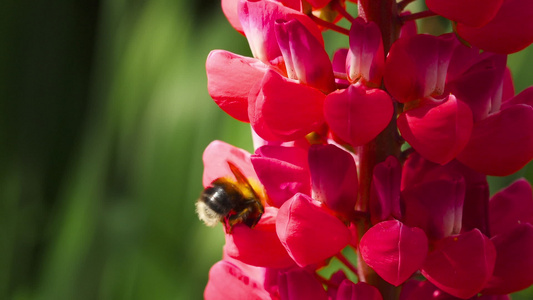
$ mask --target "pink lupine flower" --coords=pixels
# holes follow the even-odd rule
[[[373,175],[369,202],[371,218],[372,223],[375,224],[393,217],[401,219],[402,214],[400,206],[400,194],[402,170],[400,162],[393,156],[389,156],[385,161],[376,165],[373,171]]]
[[[312,180],[313,198],[323,203],[329,208],[348,219],[352,216],[357,199],[358,185],[357,171],[354,159],[349,153],[334,145],[313,145],[309,150],[309,166]]]
[[[363,282],[359,282],[356,284],[346,279],[340,285],[336,296],[336,300],[355,300],[359,299],[372,300],[382,300],[383,298],[378,289],[373,286]]]
[[[443,100],[436,100],[429,98],[424,98],[417,106],[402,113],[397,120],[397,124],[403,138],[418,152],[427,159],[440,164],[444,164],[449,162],[456,157],[466,146],[471,136],[473,125],[472,113],[468,106],[454,95],[450,95]]]
[[[323,45],[323,41],[321,33],[316,24],[307,16],[296,10],[287,7],[277,2],[265,0],[241,0],[238,6],[238,13],[239,19],[250,46],[253,56],[268,64],[275,66],[279,66],[283,64],[281,54],[274,29],[276,20],[280,19],[287,20],[296,19],[307,28],[312,35]]]
[[[269,70],[266,73],[257,89],[250,92],[248,110],[251,125],[256,133],[265,140],[274,141],[292,141],[303,137],[307,134],[317,129],[324,123],[323,104],[325,96],[323,93],[316,89],[293,80],[284,77],[275,71]]]
[[[269,66],[256,59],[242,56],[223,50],[212,50],[208,56],[206,64],[206,69],[208,81],[208,92],[217,105],[228,114],[238,120],[245,122],[249,122],[248,109],[248,97],[251,89],[262,80]],[[228,75],[227,68],[234,70],[231,75]]]
[[[505,232],[510,230],[515,226],[528,223],[533,225],[533,192],[530,184],[524,179],[520,179],[497,193],[490,199],[489,206],[489,213],[490,231],[492,236],[505,233]]]
[[[281,273],[279,277],[279,284],[280,298],[290,300],[308,299],[311,300],[327,300],[328,297],[321,284],[310,272],[304,269],[292,269]]]
[[[462,23],[457,23],[457,34],[468,42],[473,45],[487,51],[504,54],[514,53],[523,49],[530,45],[533,41],[533,2],[526,0],[504,0],[501,6],[494,17],[486,24],[480,27],[470,25]],[[488,7],[484,5],[480,7]]]
[[[451,35],[445,35],[438,37],[422,34],[399,39],[393,44],[387,57],[385,65],[384,82],[387,89],[394,99],[403,103],[431,96],[439,96],[444,92],[447,68],[455,45],[455,38]]]
[[[297,194],[282,205],[277,216],[276,227],[277,233],[282,243],[289,254],[299,266],[303,267],[312,264],[318,263],[334,255],[347,246],[351,239],[351,233],[347,226],[317,201],[304,194]]]
[[[448,19],[473,27],[479,27],[488,23],[496,14],[504,1],[502,0],[479,0],[475,1],[447,0],[426,0],[426,4],[430,10]]]
[[[373,22],[366,23],[360,16],[352,24],[350,31],[350,46],[346,61],[346,72],[349,80],[352,84],[360,80],[366,85],[370,87],[380,87],[384,69],[384,53],[383,44],[379,27]]]
[[[392,220],[379,223],[369,229],[361,239],[359,247],[363,260],[379,274],[386,281],[396,286],[400,285],[404,282],[416,271],[422,266],[428,252],[428,241],[426,236],[421,229],[407,226],[396,220]]]
[[[277,41],[285,63],[288,77],[318,89],[325,93],[329,93],[335,89],[333,72],[331,63],[322,43],[318,40],[297,20],[277,20],[275,24],[275,30]]]
[[[307,150],[295,147],[271,146],[264,146],[256,150],[251,159],[254,168],[268,195],[272,205],[279,208],[286,201],[297,193],[301,193],[311,195],[310,171],[309,171]]]
[[[457,235],[447,237],[437,242],[433,251],[429,253],[427,258],[422,268],[422,274],[432,283],[444,291],[454,296],[464,299],[470,298],[480,292],[489,280],[493,272],[496,259],[496,250],[493,243],[477,229]]]
[[[368,89],[360,84],[352,85],[344,90],[339,90],[329,94],[326,98],[324,104],[324,115],[327,122],[333,132],[352,146],[359,146],[367,143],[378,135],[390,122],[393,112],[393,106],[389,95],[381,89]]]

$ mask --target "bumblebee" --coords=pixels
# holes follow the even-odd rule
[[[213,227],[220,221],[224,224],[227,233],[231,233],[234,225],[239,223],[243,223],[251,228],[258,223],[264,211],[264,197],[262,193],[257,192],[249,181],[235,165],[228,161],[229,166],[232,172],[235,176],[236,180],[229,177],[224,177],[214,180],[202,193],[196,204],[196,210],[200,219],[208,226]]]

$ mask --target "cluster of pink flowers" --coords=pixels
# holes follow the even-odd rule
[[[344,0],[222,0],[222,8],[232,26],[247,38],[254,58],[219,50],[210,52],[206,64],[209,94],[221,109],[234,118],[251,125],[255,150],[253,154],[220,141],[213,141],[204,152],[204,186],[208,187],[218,178],[235,178],[228,162],[237,167],[265,199],[264,211],[255,227],[240,223],[225,232],[224,258],[212,267],[204,295],[206,299],[471,299],[509,299],[508,294],[533,285],[533,191],[527,180],[520,179],[490,198],[486,175],[503,176],[516,172],[533,159],[533,86],[515,95],[511,75],[506,66],[507,54],[521,50],[533,42],[533,2],[529,0],[425,0],[430,11],[412,14],[403,10],[411,0],[358,0],[359,15],[356,19],[346,12]],[[453,21],[454,32],[438,36],[417,33],[416,18],[437,14]],[[349,36],[349,45],[336,51],[332,60],[326,52],[322,35],[323,30],[334,30]],[[319,272],[336,259],[346,266],[326,278]],[[350,20],[351,28],[347,29],[334,25],[341,17]],[[358,258],[357,262],[345,258],[346,251],[353,251]]]

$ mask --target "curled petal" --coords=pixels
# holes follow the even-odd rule
[[[517,95],[508,99],[502,105],[502,110],[516,104],[524,104],[533,107],[533,86],[527,88],[521,92]]]
[[[491,239],[494,244],[497,253],[495,266],[493,274],[483,291],[484,293],[493,294],[506,294],[518,291],[528,287],[533,284],[533,255],[533,224],[520,224],[510,231],[495,236]]]
[[[325,203],[329,208],[348,217],[353,212],[357,198],[358,186],[358,180],[355,162],[351,154],[334,145],[313,145],[309,150],[309,166],[311,174],[313,191],[313,198]]]
[[[451,55],[456,42],[454,35],[445,35],[437,37],[424,34],[421,34],[398,39],[392,46],[386,60],[385,67],[384,82],[387,89],[394,99],[403,103],[430,96],[436,96],[441,95],[444,91],[446,74]]]
[[[335,89],[333,71],[329,57],[325,50],[323,45],[297,20],[293,19],[288,21],[282,20],[276,20],[275,30],[278,44],[282,53],[287,71],[288,77],[318,89],[325,93],[329,93]]]
[[[250,161],[250,153],[244,150],[221,141],[215,140],[208,145],[203,154],[204,169],[203,178],[203,183],[204,187],[208,186],[216,179],[223,177],[231,177],[236,180],[227,162],[233,163],[247,178],[257,180],[257,176]]]
[[[490,199],[489,206],[489,212],[490,228],[492,236],[500,234],[510,230],[514,227],[520,224],[533,224],[533,192],[530,183],[524,179],[520,179],[501,191],[497,193]]]
[[[338,73],[346,75],[346,60],[349,49],[345,48],[339,48],[334,54],[332,61],[332,65],[334,73]],[[335,83],[339,86],[343,86],[347,87],[350,84],[348,80],[339,78],[335,78]]]
[[[243,29],[238,16],[238,6],[239,0],[221,0],[222,11],[233,28],[237,31],[242,34],[244,34]]]
[[[474,230],[458,235],[445,238],[437,243],[434,251],[429,254],[422,269],[422,274],[432,283],[442,290],[456,297],[467,299],[479,293],[491,277],[493,271],[496,258],[496,251],[492,242],[478,230]]]
[[[400,207],[400,189],[402,170],[400,163],[397,158],[393,156],[389,156],[385,161],[378,164],[374,168],[371,186],[369,205],[370,209],[372,223],[375,224],[388,219],[391,215],[399,219],[401,218],[402,214]]]
[[[367,89],[362,85],[350,85],[347,89],[333,92],[327,96],[324,105],[324,112],[325,118],[332,131],[339,137],[354,146],[360,146],[366,144],[377,136],[389,123],[392,117],[393,111],[393,106],[391,98],[385,91],[378,89]]]
[[[461,177],[452,177],[453,175],[449,178],[424,182],[408,189],[402,191],[403,208],[405,206],[404,219],[405,224],[418,227],[424,230],[430,240],[436,240],[450,235],[459,233],[461,228],[463,205],[465,194],[465,180]]]
[[[533,107],[523,104],[516,104],[508,107],[497,113],[493,114],[474,125],[470,140],[464,149],[457,157],[458,160],[467,166],[486,175],[501,176],[509,175],[517,171],[530,161],[533,157]]]
[[[397,121],[398,128],[406,141],[421,155],[425,158],[436,163],[445,164],[449,162],[457,156],[464,148],[467,144],[469,140],[473,125],[472,113],[468,106],[453,95],[449,95],[446,100],[438,104],[435,103],[429,99],[424,99],[418,107],[406,111],[400,115]]]
[[[271,299],[271,295],[264,289],[263,284],[260,280],[260,278],[253,278],[243,270],[230,262],[223,260],[213,265],[209,272],[209,279],[204,292],[204,299],[209,300],[242,299],[266,300]]]
[[[248,111],[251,124],[256,133],[265,140],[272,141],[292,141],[301,138],[320,127],[324,123],[323,106],[325,95],[318,90],[286,78],[274,71],[268,70],[257,92],[250,92]]]
[[[265,0],[240,0],[238,8],[238,13],[239,19],[250,46],[253,56],[266,63],[276,66],[282,65],[281,54],[277,41],[274,28],[276,20],[280,19],[287,20],[296,19],[302,23],[321,44],[323,44],[322,35],[316,24],[307,16],[300,12],[285,6],[278,2]]]
[[[528,0],[506,0],[502,4],[495,17],[491,19],[489,23],[481,27],[472,27],[461,23],[457,24],[457,31],[458,35],[471,44],[484,50],[496,53],[505,54],[513,53],[521,50],[525,48],[533,42],[533,2]]]
[[[317,280],[315,276],[304,269],[293,269],[280,273],[278,280],[280,297],[281,299],[292,300],[306,299],[313,300],[327,300],[328,296],[321,283]]]
[[[279,207],[287,200],[297,193],[311,194],[310,172],[307,162],[307,151],[300,148],[293,147],[273,146],[263,146],[257,150],[251,158],[252,163],[256,172],[268,195],[272,205]]]
[[[474,123],[487,117],[490,112],[499,111],[501,100],[501,96],[496,96],[497,92],[501,92],[501,87],[505,72],[507,59],[506,55],[492,54],[485,53],[489,55],[478,55],[477,62],[452,81],[447,80],[447,89],[459,99],[469,105],[473,115]],[[466,47],[462,45],[460,47]]]
[[[350,47],[346,62],[346,68],[349,80],[352,84],[359,80],[363,81],[365,85],[376,87],[380,87],[384,69],[384,52],[382,39],[380,30],[376,23],[372,22],[366,23],[361,17],[357,17],[351,26],[349,37]]]
[[[379,223],[369,229],[363,236],[360,241],[359,248],[362,258],[372,269],[386,281],[396,286],[400,285],[405,281],[417,270],[421,267],[426,257],[428,250],[428,241],[426,236],[421,229],[407,226],[396,220],[392,220]]]
[[[303,194],[296,194],[295,196],[283,204],[280,209],[277,217],[276,226],[276,230],[281,242],[295,262],[300,266],[305,266],[311,264],[320,262],[336,254],[350,242],[351,238],[350,230],[341,221],[321,207],[320,203]]]
[[[278,238],[276,231],[276,217],[278,210],[273,207],[266,207],[265,211],[257,225],[252,228],[242,224],[235,225],[231,234],[225,233],[226,242],[224,249],[225,253],[229,256],[242,262],[254,266],[258,266],[272,268],[284,268],[294,265],[294,261],[290,257]]]
[[[355,284],[346,278],[340,285],[336,296],[336,300],[355,300],[359,299],[372,300],[384,300],[381,294],[377,288],[371,285],[364,282],[359,282]]]
[[[253,86],[260,82],[263,78],[268,68],[268,67],[259,60],[234,54],[230,52],[222,50],[215,50],[210,52],[206,64],[206,68],[208,83],[208,91],[210,95],[220,108],[237,120],[245,122],[249,122],[248,111],[248,95]],[[233,71],[228,75],[229,69]]]
[[[475,0],[471,1],[455,0],[426,0],[426,4],[430,10],[446,18],[469,26],[476,27],[482,26],[489,22],[495,16],[503,2],[503,0]]]

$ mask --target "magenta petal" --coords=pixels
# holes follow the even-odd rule
[[[446,164],[456,157],[463,149],[469,140],[473,125],[472,113],[468,106],[463,102],[457,99],[453,95],[449,95],[447,99],[438,104],[429,99],[424,99],[420,106],[406,111],[399,116],[397,120],[397,124],[400,131],[405,140],[421,155],[425,158],[433,162],[441,164]]]
[[[265,212],[262,216],[258,224],[252,228],[242,224],[235,225],[231,234],[225,233],[226,242],[224,249],[225,253],[229,256],[249,265],[273,268],[284,268],[294,265],[294,263],[281,243],[276,233],[276,216],[278,212],[276,208],[270,207],[266,207]]]
[[[296,194],[295,196],[283,204],[278,213],[276,224],[276,230],[280,240],[289,254],[299,266],[305,266],[311,264],[320,262],[336,254],[350,242],[351,238],[350,230],[338,219],[334,216],[328,213],[324,208],[320,207],[320,203],[303,194]]]
[[[272,205],[279,208],[283,203],[297,193],[311,194],[310,172],[307,162],[307,151],[300,148],[293,147],[271,146],[263,146],[257,150],[255,154],[251,156],[251,160],[258,177],[265,188]]]
[[[464,299],[470,298],[480,292],[491,276],[493,271],[496,258],[496,251],[492,242],[478,230],[474,230],[455,236],[451,236],[437,242],[435,250],[428,255],[426,260],[422,269],[422,274],[432,283],[444,291],[454,296]]]
[[[263,283],[252,277],[247,274],[237,266],[227,261],[222,260],[213,265],[209,272],[209,279],[204,292],[204,299],[207,300],[245,299],[263,300],[271,299],[271,295],[263,288]]]
[[[244,150],[221,141],[215,140],[207,146],[203,154],[204,169],[203,178],[203,183],[204,187],[208,186],[216,179],[223,177],[228,177],[235,178],[228,164],[228,162],[234,163],[247,178],[258,179],[250,160],[250,153]]]
[[[518,104],[524,104],[533,107],[533,86],[532,86],[525,89],[517,95],[508,99],[503,103],[501,108],[502,110],[513,105]]]
[[[474,122],[481,120],[488,116],[489,112],[495,111],[499,110],[500,106],[501,98],[495,95],[500,88],[505,73],[507,58],[505,55],[492,54],[482,55],[476,59],[480,60],[451,81],[447,80],[447,89],[459,99],[469,105],[473,114]],[[500,101],[495,101],[496,97]],[[462,45],[457,47],[466,47]]]
[[[327,300],[328,298],[327,294],[322,285],[313,274],[304,269],[292,269],[286,272],[281,272],[278,279],[279,287],[280,299],[287,300],[298,300],[302,299],[317,300]],[[230,299],[236,299],[235,297]]]
[[[366,144],[377,136],[389,123],[392,117],[393,111],[393,107],[391,98],[385,91],[378,89],[367,89],[362,85],[350,85],[347,89],[334,92],[328,95],[324,103],[324,112],[325,118],[332,131],[342,139],[354,146],[360,146]]]
[[[369,300],[384,300],[381,294],[377,288],[371,285],[364,282],[359,282],[355,284],[346,278],[340,285],[337,292],[336,300],[356,300],[360,299]]]
[[[296,19],[302,23],[320,43],[323,43],[322,35],[316,24],[307,16],[300,12],[284,6],[280,3],[266,0],[240,0],[238,8],[238,16],[254,57],[259,59],[264,62],[277,66],[281,65],[281,53],[278,45],[274,28],[276,20],[281,19],[287,20]]]
[[[292,141],[303,137],[307,134],[315,130],[324,123],[323,106],[325,95],[318,90],[286,78],[274,71],[268,70],[264,77],[260,89],[257,94],[250,92],[248,111],[249,116],[252,127],[259,136],[268,141]]]
[[[287,21],[281,20],[276,21],[275,30],[278,44],[282,53],[289,78],[298,80],[300,82],[308,85],[320,90],[325,93],[329,93],[335,89],[334,79],[332,66],[329,57],[320,41],[319,41],[297,20],[292,20]]]
[[[353,156],[347,152],[334,145],[313,145],[309,150],[309,166],[311,174],[314,199],[318,200],[326,204],[327,207],[347,217],[353,212],[357,198],[358,188],[358,180],[356,166]]]
[[[380,30],[376,23],[372,22],[366,23],[362,17],[357,17],[351,26],[349,37],[350,47],[346,62],[346,68],[349,81],[353,83],[361,79],[365,85],[376,87],[380,87],[384,69],[384,61],[385,63],[383,44]]]
[[[455,37],[452,35],[445,35],[437,37],[424,34],[417,35],[398,39],[392,46],[386,60],[385,67],[384,82],[387,89],[394,99],[403,103],[430,96],[436,96],[442,94],[444,90],[447,69],[453,49],[455,45]]]
[[[486,175],[501,176],[509,175],[517,171],[530,161],[533,157],[533,107],[523,104],[517,104],[508,107],[497,113],[491,115],[485,119],[475,124],[472,133],[470,140],[464,149],[457,157],[458,160],[467,166]]]
[[[504,0],[472,0],[468,1],[460,0],[426,0],[426,4],[430,10],[448,19],[474,27],[482,26],[489,22],[497,13],[503,1]]]
[[[333,72],[344,74],[346,73],[346,61],[347,55],[349,50],[346,48],[339,48],[334,54],[332,61]],[[335,78],[336,85],[345,86],[347,87],[350,83],[347,80],[338,78]]]
[[[506,294],[518,291],[528,287],[533,284],[533,225],[529,224],[520,224],[510,231],[496,236],[491,239],[494,244],[497,253],[495,266],[493,274],[482,293],[495,294]]]
[[[378,164],[374,167],[373,176],[371,186],[369,205],[372,223],[375,224],[388,219],[391,215],[399,219],[402,214],[400,208],[400,189],[402,172],[402,168],[397,158],[393,156],[389,156],[385,161]]]
[[[418,227],[424,230],[430,240],[436,240],[454,234],[459,234],[461,227],[462,215],[465,192],[465,183],[462,177],[454,177],[450,176],[450,178],[424,182],[408,189],[402,191],[403,206],[405,210],[403,217],[406,225]]]
[[[227,19],[233,28],[237,31],[242,34],[244,34],[243,29],[238,16],[238,6],[239,0],[221,0],[221,4],[222,10]]]
[[[253,86],[261,81],[268,67],[259,60],[234,54],[230,52],[222,50],[215,50],[210,52],[206,62],[206,69],[208,81],[208,91],[210,95],[219,107],[235,119],[245,122],[249,122],[248,113],[248,95]],[[229,69],[234,70],[228,75]]]
[[[426,236],[421,229],[407,226],[396,220],[392,220],[379,223],[372,227],[365,233],[361,239],[359,247],[360,252],[363,259],[372,269],[386,281],[396,286],[400,285],[405,281],[417,270],[421,267],[426,257],[428,250],[428,241]]]
[[[491,235],[494,236],[508,231],[520,224],[533,224],[533,192],[530,184],[526,179],[521,179],[516,181],[511,185],[495,194],[490,200],[489,205],[489,215]]]
[[[513,53],[523,49],[532,43],[533,39],[533,2],[529,0],[508,0],[504,1],[495,17],[487,24],[481,27],[470,27],[461,23],[457,24],[457,34],[473,45],[487,51],[503,54]]]

